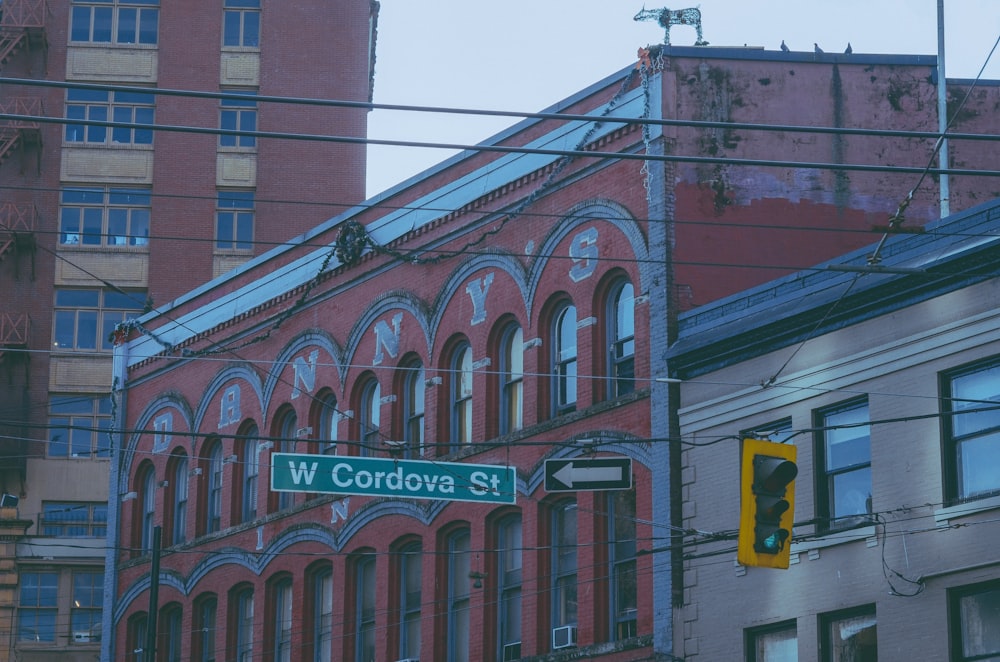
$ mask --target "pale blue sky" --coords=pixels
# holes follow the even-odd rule
[[[632,21],[643,0],[505,0],[489,3],[478,0],[381,0],[374,99],[378,103],[527,111],[540,110],[635,62],[637,48],[662,41],[664,31],[654,22]],[[828,52],[842,52],[849,41],[855,53],[935,54],[937,50],[937,0],[693,0],[670,8],[701,7],[705,39],[713,46],[756,46],[775,51],[783,39],[792,50],[812,52],[814,42]],[[946,69],[949,78],[975,78],[1000,34],[1000,0],[945,0]],[[371,138],[467,144],[477,143],[517,121],[513,118],[493,118],[372,111],[368,130]],[[371,146],[369,150],[368,196],[374,195],[450,156],[453,152],[433,149]],[[675,45],[693,45],[696,36],[692,27],[674,27],[670,38]],[[994,53],[983,77],[1000,80],[1000,53]],[[649,9],[665,6],[648,0]]]

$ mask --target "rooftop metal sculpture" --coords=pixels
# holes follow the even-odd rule
[[[694,45],[699,46],[708,44],[703,37],[700,8],[689,8],[677,10],[665,8],[650,10],[643,8],[634,17],[634,21],[649,20],[656,20],[665,30],[664,45],[670,45],[670,28],[674,25],[690,25],[696,29],[697,39]]]

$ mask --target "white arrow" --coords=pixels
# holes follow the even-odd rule
[[[575,483],[598,482],[621,482],[623,478],[623,467],[619,466],[601,467],[576,467],[571,463],[562,467],[551,476],[568,487],[573,487]]]

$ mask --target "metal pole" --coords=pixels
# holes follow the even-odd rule
[[[143,655],[144,662],[154,662],[155,658],[158,610],[158,583],[160,562],[161,526],[154,526],[152,540],[152,555],[150,575],[149,605],[147,619],[147,638]]]
[[[941,143],[939,153],[939,167],[946,170],[949,162],[948,143],[945,134],[948,125],[945,56],[944,7],[944,0],[937,0],[937,19],[938,41],[937,67],[938,87],[938,124]],[[940,173],[940,217],[944,218],[950,214],[950,196],[949,177],[947,173]]]

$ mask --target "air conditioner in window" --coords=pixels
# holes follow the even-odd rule
[[[573,625],[557,627],[552,629],[552,649],[555,650],[575,646],[577,641],[577,627]]]
[[[419,658],[405,658],[403,659],[398,660],[395,662],[419,662]]]
[[[512,662],[521,658],[521,642],[515,642],[513,643],[505,644],[503,647],[503,662]]]
[[[73,643],[90,643],[92,640],[92,634],[88,631],[73,631]]]

